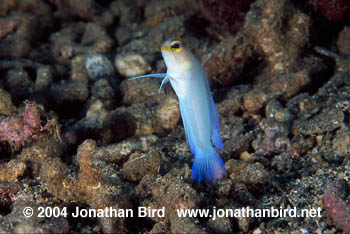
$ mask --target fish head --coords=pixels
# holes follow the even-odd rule
[[[168,39],[162,44],[161,49],[162,55],[166,65],[168,69],[169,69],[175,72],[186,72],[186,71],[191,69],[196,61],[195,57],[194,56],[190,50],[185,45],[182,41],[174,39]]]

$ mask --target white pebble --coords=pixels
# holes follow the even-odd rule
[[[150,71],[151,69],[150,65],[148,64],[144,58],[144,57],[139,54],[128,54],[126,55],[118,55],[115,59],[115,64],[116,68],[120,74],[127,77],[131,77],[135,76],[142,75]]]

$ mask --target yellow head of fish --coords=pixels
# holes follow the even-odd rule
[[[168,69],[180,71],[185,71],[191,68],[193,64],[196,60],[192,53],[191,52],[181,41],[173,39],[168,39],[162,44],[161,49],[161,50],[163,57]]]

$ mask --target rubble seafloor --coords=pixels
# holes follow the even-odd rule
[[[219,0],[83,0],[1,0],[0,8],[0,233],[289,233],[350,233],[349,173],[350,135],[350,3],[345,0],[247,0],[241,1]],[[219,152],[227,171],[224,177],[216,182],[196,184],[191,178],[192,155],[187,144],[176,96],[170,85],[166,85],[158,95],[160,80],[152,78],[133,80],[127,78],[144,74],[167,72],[160,53],[160,45],[170,37],[182,40],[202,62],[208,77],[220,117],[222,136],[225,148]],[[177,209],[208,209],[212,215],[217,209],[238,209],[244,207],[263,209],[277,208],[290,209],[321,209],[321,217],[196,217],[178,217]],[[77,209],[131,209],[136,213],[139,207],[165,210],[165,216],[129,217],[39,217],[38,207],[57,207],[70,213]],[[22,212],[26,206],[34,209],[33,217],[25,217]]]

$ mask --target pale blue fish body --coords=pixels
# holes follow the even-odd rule
[[[213,144],[219,149],[225,148],[220,135],[220,125],[218,113],[211,93],[207,77],[199,60],[186,48],[180,42],[169,38],[161,47],[163,57],[167,67],[167,73],[155,74],[130,78],[135,79],[146,77],[151,77],[164,78],[161,87],[169,81],[179,99],[180,110],[188,143],[191,151],[195,156],[194,162],[192,168],[191,174],[193,179],[199,183],[203,181],[207,181],[211,182],[220,178],[225,174],[225,167],[224,163],[214,148]]]

